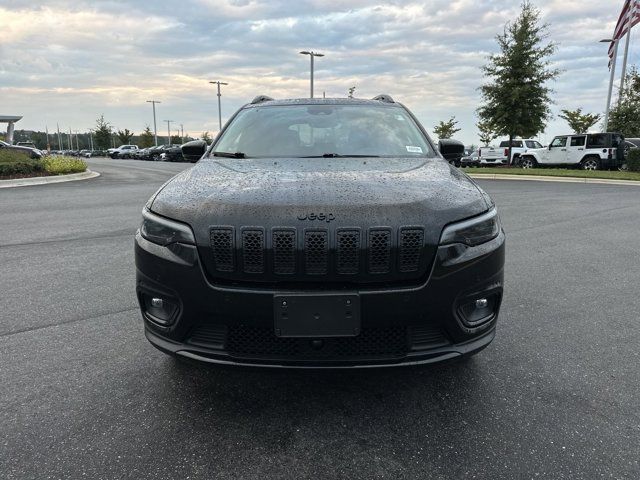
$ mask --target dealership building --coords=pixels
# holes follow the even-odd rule
[[[23,118],[22,116],[0,115],[0,123],[7,123],[7,126],[5,140],[8,143],[13,144],[13,137],[15,121],[16,122]]]

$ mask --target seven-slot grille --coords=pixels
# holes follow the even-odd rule
[[[277,227],[269,230],[261,227],[239,227],[215,226],[210,228],[211,264],[210,271],[214,277],[241,279],[245,281],[285,281],[292,278],[309,280],[341,280],[370,282],[416,278],[426,270],[428,256],[425,244],[425,232],[423,227],[411,226],[397,228],[381,227],[362,229],[357,227],[297,229],[293,227]]]

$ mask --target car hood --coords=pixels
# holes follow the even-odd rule
[[[410,225],[425,226],[437,244],[442,227],[448,223],[482,213],[490,207],[488,198],[468,176],[441,159],[389,158],[338,158],[334,159],[203,159],[193,167],[182,172],[166,183],[147,204],[151,210],[161,215],[188,223],[194,229],[198,243],[207,244],[209,228],[213,225],[245,226],[250,225],[271,228],[276,226],[325,227],[356,226],[360,227]],[[319,214],[325,214],[323,219],[317,219]]]

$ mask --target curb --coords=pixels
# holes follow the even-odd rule
[[[592,178],[568,177],[541,176],[531,175],[487,174],[467,173],[470,177],[475,179],[496,180],[536,181],[549,182],[572,183],[597,184],[620,185],[640,186],[640,181],[608,179]]]
[[[6,188],[26,186],[39,185],[58,183],[90,179],[100,176],[100,172],[95,172],[88,169],[85,172],[63,175],[44,177],[35,177],[18,179],[0,180],[0,188]]]

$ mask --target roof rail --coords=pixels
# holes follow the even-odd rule
[[[395,103],[393,99],[390,95],[385,94],[381,94],[373,98],[373,100],[379,101],[387,103]]]
[[[274,99],[268,96],[264,95],[258,95],[249,103],[254,104],[262,103],[262,102],[274,100]]]

